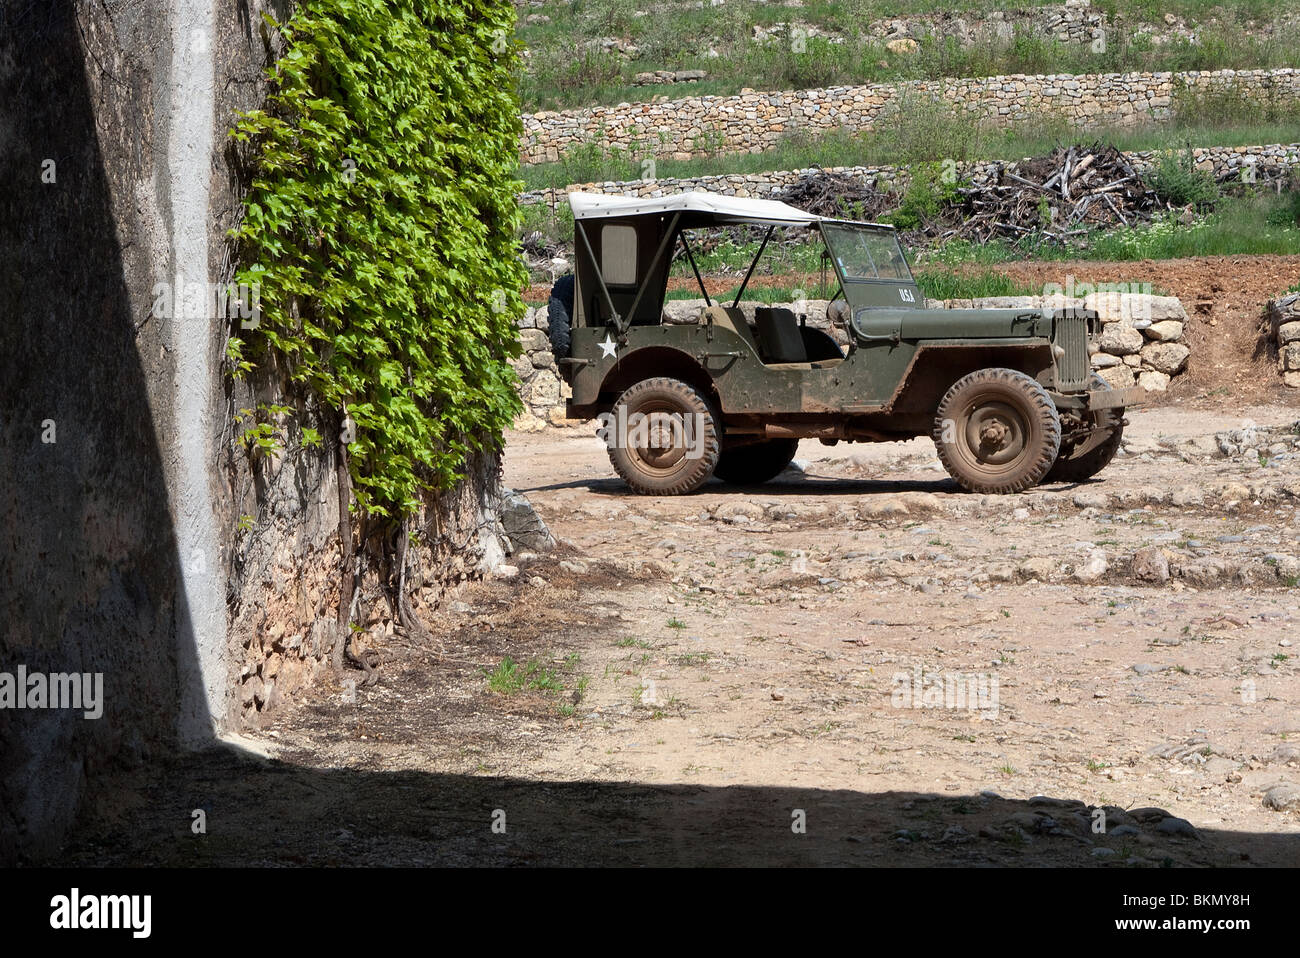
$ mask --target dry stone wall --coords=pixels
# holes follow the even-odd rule
[[[812,170],[803,169],[681,178],[644,179],[581,184],[526,192],[519,197],[524,205],[543,203],[554,208],[566,201],[568,193],[576,190],[615,195],[656,197],[701,190],[732,196],[769,198],[791,186]],[[1300,143],[1194,148],[1191,153],[1197,168],[1213,173],[1217,178],[1267,181],[1300,168]],[[909,168],[904,166],[850,166],[846,167],[826,167],[825,171],[848,176],[880,191],[904,190],[909,182]],[[990,181],[998,164],[991,162],[970,162],[954,164],[955,175],[978,186]],[[1154,167],[1161,155],[1160,151],[1131,151],[1124,154],[1139,172],[1145,172]]]
[[[1141,284],[1101,284],[1101,289],[1078,296],[1057,295],[954,300],[944,303],[945,308],[972,307],[999,308],[1083,308],[1096,310],[1103,329],[1098,339],[1090,348],[1093,369],[1112,387],[1121,388],[1139,385],[1149,391],[1164,392],[1174,377],[1186,370],[1191,351],[1184,341],[1187,318],[1185,310],[1178,298],[1131,291],[1130,287]],[[1067,277],[1067,287],[1074,286],[1074,292],[1082,292],[1084,287]]]
[[[1269,309],[1272,336],[1276,343],[1278,353],[1279,371],[1286,386],[1300,389],[1300,293],[1290,293],[1271,303]]]
[[[1078,128],[1125,127],[1172,117],[1175,91],[1183,86],[1197,93],[1224,91],[1263,102],[1300,100],[1300,70],[1290,67],[1271,70],[1112,73],[1085,75],[1014,75],[980,78],[954,78],[776,92],[743,91],[734,96],[703,96],[525,115],[519,154],[526,165],[559,160],[574,147],[590,142],[654,156],[688,159],[706,146],[728,153],[761,153],[796,131],[811,137],[844,130],[870,133],[902,95],[938,99],[962,109],[973,119],[1004,126],[1046,114],[1064,118]]]
[[[516,420],[515,428],[522,431],[537,431],[545,428],[547,424],[560,425],[564,423],[564,402],[572,395],[568,385],[561,378],[548,338],[549,326],[547,307],[529,307],[519,321],[523,352],[513,363],[519,382],[519,392],[526,408]]]

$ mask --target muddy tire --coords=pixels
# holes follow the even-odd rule
[[[936,416],[933,436],[941,463],[962,488],[973,492],[999,494],[1016,493],[1039,483],[1055,463],[1061,442],[1060,417],[1048,393],[1038,382],[1023,373],[1005,368],[987,368],[972,373],[958,380],[942,398]]]
[[[1063,444],[1055,463],[1044,478],[1043,482],[1081,482],[1093,477],[1110,463],[1122,443],[1124,418],[1124,409],[1120,407],[1095,411],[1086,415],[1083,425],[1092,428],[1088,435],[1072,443]],[[1093,383],[1095,388],[1104,389],[1112,388],[1104,378],[1094,372]]]
[[[720,458],[719,418],[710,403],[693,387],[676,379],[657,377],[639,382],[628,388],[616,401],[613,409],[614,423],[627,423],[626,436],[610,436],[609,455],[612,465],[635,493],[650,495],[678,495],[693,492],[710,478]]]
[[[760,484],[772,479],[785,469],[793,459],[798,446],[798,439],[774,439],[723,449],[714,472],[715,476],[726,483],[738,485]]]
[[[571,350],[571,328],[574,303],[574,276],[570,274],[559,278],[553,285],[548,301],[548,336],[551,343],[553,355],[558,359],[568,357]]]

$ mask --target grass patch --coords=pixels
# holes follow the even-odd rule
[[[1171,4],[1145,0],[1094,3],[1113,20],[1103,48],[1059,42],[1024,24],[1007,40],[962,45],[954,39],[921,35],[917,51],[893,53],[867,28],[888,17],[961,10],[969,20],[1002,8],[986,0],[806,0],[797,11],[775,4],[736,2],[693,9],[688,4],[666,3],[649,16],[634,16],[647,5],[629,0],[577,0],[526,8],[516,35],[530,53],[518,81],[525,112],[591,104],[645,101],[656,95],[731,94],[742,88],[781,90],[841,84],[1024,73],[1096,73],[1129,71],[1237,69],[1293,65],[1297,33],[1295,25],[1283,23],[1268,36],[1248,36],[1242,26],[1249,19],[1277,21],[1300,8],[1295,0],[1183,0]],[[754,41],[753,27],[793,21],[839,35],[843,43],[812,35],[804,43]],[[1136,26],[1141,21],[1163,28],[1163,16],[1170,11],[1195,23],[1196,43],[1179,38],[1160,45]],[[704,69],[706,80],[685,86],[634,86],[635,73],[658,69]],[[634,43],[636,56],[627,57],[602,45],[610,37]],[[549,22],[528,22],[529,15],[549,17]],[[1113,19],[1117,12],[1123,16],[1123,27]]]
[[[794,301],[798,290],[790,287],[756,287],[752,285],[746,289],[743,301],[750,302],[777,303],[786,303]],[[693,288],[669,291],[664,298],[671,301],[703,298],[698,286]],[[739,283],[720,294],[710,292],[710,297],[715,304],[723,303],[730,305],[739,289]]]
[[[968,299],[991,297],[1041,295],[1041,288],[1009,277],[989,269],[972,272],[955,272],[931,269],[916,272],[916,280],[927,299],[935,300]]]
[[[1300,255],[1300,227],[1278,223],[1277,210],[1289,208],[1294,201],[1290,194],[1258,194],[1223,199],[1214,213],[1186,225],[1179,214],[1160,215],[1149,224],[1098,231],[1067,247],[1041,240],[1016,243],[998,240],[980,245],[957,240],[926,251],[919,258],[928,266],[994,265],[1003,262],[1030,260],[1053,261],[1082,258],[1104,261],[1129,261],[1227,255]]]
[[[540,691],[557,692],[562,690],[563,685],[555,671],[537,660],[531,660],[525,664],[516,663],[511,657],[506,656],[493,672],[484,672],[490,690],[501,695],[510,695],[525,689]]]

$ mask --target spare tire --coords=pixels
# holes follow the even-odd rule
[[[570,274],[560,277],[553,285],[548,303],[549,336],[553,354],[557,359],[569,356],[571,348],[571,320],[574,304],[574,276]]]

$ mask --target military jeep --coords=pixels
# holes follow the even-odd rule
[[[963,490],[1012,494],[1044,481],[1079,481],[1093,476],[1112,459],[1121,441],[1125,407],[1141,400],[1143,389],[1112,389],[1090,369],[1089,342],[1099,331],[1096,312],[1079,309],[928,309],[891,226],[814,216],[781,202],[691,192],[658,199],[574,193],[568,196],[575,220],[575,270],[555,283],[549,303],[550,335],[559,368],[572,393],[566,409],[569,419],[600,419],[613,467],[637,494],[682,494],[696,490],[712,476],[736,485],[766,482],[790,464],[800,439],[815,438],[825,443],[897,441],[932,435],[942,464]],[[754,271],[777,228],[819,233],[835,287],[826,316],[846,334],[847,348],[788,308],[740,305]],[[743,224],[765,228],[761,244],[732,302],[716,303],[708,296],[689,239],[699,229]],[[671,265],[682,256],[690,265],[706,303],[688,322],[665,322],[664,304]]]

